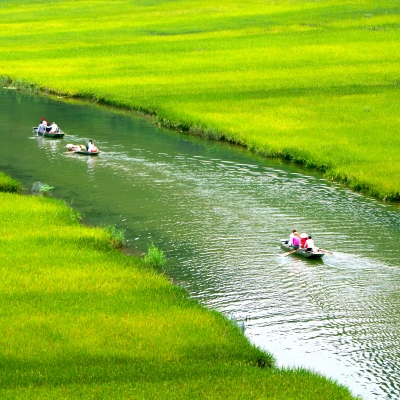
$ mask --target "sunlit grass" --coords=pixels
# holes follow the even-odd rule
[[[218,313],[207,310],[191,299],[183,289],[172,285],[167,278],[146,267],[140,259],[126,256],[115,248],[115,231],[81,226],[79,215],[63,202],[47,197],[30,197],[0,192],[0,305],[0,397],[4,399],[27,398],[31,399],[90,398],[129,398],[164,399],[211,398],[215,399],[238,398],[315,399],[316,393],[323,399],[352,399],[348,390],[316,374],[304,370],[287,371],[273,368],[273,358],[250,344],[237,327]]]
[[[215,138],[223,138],[240,143],[266,155],[283,156],[323,170],[327,176],[346,182],[355,189],[383,198],[400,198],[400,172],[398,132],[400,128],[397,106],[399,102],[400,6],[396,0],[332,1],[265,1],[257,0],[224,2],[183,0],[170,2],[139,1],[28,1],[21,6],[20,2],[7,0],[0,9],[0,76],[10,77],[16,85],[35,84],[44,90],[83,96],[156,115],[158,123]],[[42,19],[47,19],[43,30]]]
[[[150,268],[154,268],[160,271],[162,271],[162,269],[166,263],[166,258],[163,251],[155,246],[154,243],[151,243],[148,248],[147,252],[144,256],[143,258],[143,262],[145,266]]]

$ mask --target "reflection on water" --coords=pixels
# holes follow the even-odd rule
[[[54,158],[54,156],[57,156],[59,152],[62,148],[63,143],[58,140],[52,139],[43,138],[42,136],[35,136],[34,139],[36,139],[40,148],[44,149],[47,153],[51,155],[51,158]]]
[[[88,178],[89,180],[93,180],[95,175],[94,174],[96,165],[98,161],[98,156],[88,156],[72,153],[74,152],[64,150],[64,156],[72,159],[76,160],[75,162],[83,163],[87,166]]]
[[[399,397],[399,295],[400,217],[399,208],[355,194],[306,171],[302,174],[292,167],[250,156],[243,151],[217,143],[208,143],[156,129],[145,121],[95,108],[65,105],[42,99],[34,103],[21,94],[19,104],[13,95],[0,94],[1,109],[0,126],[10,134],[2,136],[0,169],[11,172],[29,188],[36,180],[55,186],[54,194],[72,202],[90,224],[114,224],[125,229],[131,253],[141,254],[152,241],[167,253],[169,274],[201,302],[239,320],[246,318],[246,335],[256,344],[272,352],[280,365],[304,365],[336,379],[367,399]],[[286,236],[293,227],[313,235],[317,245],[334,252],[318,261],[307,260],[291,255],[283,258],[278,239]],[[65,140],[31,139],[28,127],[41,115],[56,119],[69,136]],[[96,158],[65,152],[65,143],[86,143],[90,137],[103,152]],[[10,122],[18,115],[25,116],[17,128]],[[8,150],[15,146],[22,150],[17,154]]]

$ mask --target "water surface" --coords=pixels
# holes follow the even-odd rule
[[[28,190],[36,180],[55,186],[54,195],[68,201],[83,214],[85,222],[92,224],[115,225],[126,230],[129,252],[142,255],[151,241],[164,250],[168,258],[168,274],[202,303],[240,320],[246,318],[246,334],[253,343],[273,353],[281,366],[304,366],[335,379],[366,399],[400,399],[400,310],[400,212],[399,207],[364,197],[325,180],[317,174],[282,162],[262,159],[235,147],[215,142],[207,142],[158,128],[146,120],[98,107],[68,104],[12,91],[0,91],[0,126],[2,130],[0,145],[0,169],[19,179]],[[335,252],[319,261],[304,260],[293,256],[283,257],[278,240],[287,236],[293,227],[312,234],[317,245]],[[31,133],[31,127],[38,124],[42,117],[55,121],[69,136],[62,140],[38,138]],[[103,152],[97,157],[86,157],[65,152],[65,144],[86,142],[90,137]]]

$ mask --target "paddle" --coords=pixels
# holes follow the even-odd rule
[[[329,251],[325,250],[321,248],[319,248],[319,250],[326,253],[334,255],[333,254],[333,253]]]
[[[297,249],[293,249],[295,250],[292,250],[288,252],[283,254],[282,257],[284,257],[297,251]]]

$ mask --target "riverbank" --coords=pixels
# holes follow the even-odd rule
[[[140,259],[126,256],[114,247],[112,235],[105,230],[82,226],[79,221],[79,214],[61,201],[46,197],[23,196],[11,193],[0,193],[1,216],[0,237],[2,279],[0,292],[3,317],[1,321],[2,384],[0,391],[3,398],[74,398],[78,397],[147,398],[239,398],[314,399],[353,399],[347,389],[319,375],[303,370],[284,370],[275,368],[273,358],[251,345],[238,328],[218,313],[205,309],[189,298],[183,289],[172,285],[165,276],[145,267]]]
[[[344,1],[338,4],[332,0],[320,2],[232,2],[216,7],[214,2],[196,2],[185,0],[154,5],[137,5],[127,1],[112,3],[100,1],[79,3],[65,0],[62,5],[37,0],[21,7],[15,0],[7,0],[0,12],[2,20],[0,36],[2,41],[0,74],[3,78],[3,84],[70,96],[78,96],[146,113],[162,125],[210,138],[235,142],[266,156],[282,157],[322,170],[327,177],[343,182],[353,189],[381,198],[400,200],[400,163],[397,156],[400,146],[397,106],[400,96],[398,68],[398,46],[400,33],[396,23],[400,11],[397,3],[391,0],[359,2]],[[40,17],[53,16],[46,25],[52,34],[43,28]]]
[[[14,193],[18,192],[21,188],[21,183],[7,175],[2,172],[0,172],[0,192],[5,192]]]

